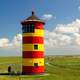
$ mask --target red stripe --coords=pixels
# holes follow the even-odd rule
[[[33,74],[38,73],[44,73],[44,66],[40,66],[36,67],[32,66],[22,66],[22,72],[28,74],[26,73],[31,74],[32,74],[35,73]]]
[[[44,29],[44,27],[42,23],[35,23],[35,29]]]
[[[44,58],[44,52],[42,51],[23,51],[23,58]]]
[[[35,44],[38,43],[43,44],[44,42],[44,38],[42,37],[36,37],[32,36],[34,37],[23,37],[23,44],[27,43],[31,43]]]

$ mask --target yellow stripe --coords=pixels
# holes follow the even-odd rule
[[[34,44],[23,44],[23,51],[44,51],[44,44],[38,44],[38,49],[34,49]]]
[[[42,36],[43,38],[44,34],[44,30],[40,29],[35,29],[35,32],[33,33],[25,33],[21,34],[24,36],[22,37],[29,36]]]
[[[34,63],[38,63],[38,66],[44,66],[44,58],[25,58],[27,59],[23,59],[23,66],[34,66]]]

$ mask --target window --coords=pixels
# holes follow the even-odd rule
[[[34,24],[30,24],[23,26],[22,31],[23,29],[23,33],[33,33],[34,31]]]
[[[38,49],[38,45],[34,45],[34,49]]]
[[[38,67],[38,63],[34,63],[34,67]]]
[[[29,32],[34,32],[34,25],[32,24],[30,25],[29,26]]]
[[[27,31],[26,30],[25,27],[22,27],[22,31],[23,33]]]

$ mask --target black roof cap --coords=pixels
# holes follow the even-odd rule
[[[43,20],[40,19],[36,16],[34,11],[32,11],[32,15],[23,21],[21,22],[23,23],[31,21],[43,22],[41,23],[45,24]]]
[[[41,20],[36,16],[34,11],[32,11],[32,15],[25,20]]]

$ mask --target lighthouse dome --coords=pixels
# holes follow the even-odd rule
[[[27,22],[40,22],[44,24],[44,21],[40,19],[36,16],[34,11],[32,11],[32,15],[20,23],[22,23],[23,24]]]

